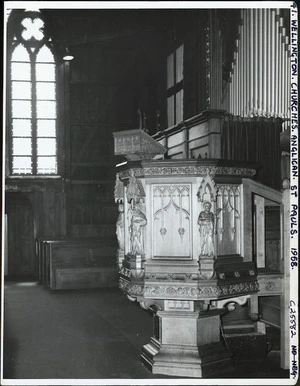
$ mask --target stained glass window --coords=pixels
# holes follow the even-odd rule
[[[35,9],[27,9],[20,17],[14,27],[16,31],[12,41],[12,50],[10,60],[11,106],[11,148],[12,152],[11,167],[12,174],[57,174],[57,141],[56,137],[57,119],[56,88],[56,69],[55,58],[53,54],[51,37],[45,31],[45,22],[39,10]]]

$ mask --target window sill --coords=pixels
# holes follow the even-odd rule
[[[58,180],[63,178],[59,175],[10,175],[5,177],[8,180],[20,179],[25,180],[23,179],[34,180],[41,180],[50,179],[54,179]]]

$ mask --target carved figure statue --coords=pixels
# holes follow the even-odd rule
[[[212,206],[210,202],[207,201],[203,203],[204,211],[201,211],[198,218],[198,223],[200,226],[199,230],[200,234],[201,251],[200,256],[212,256],[215,254],[214,245],[214,215],[211,211],[211,206]]]
[[[119,248],[120,250],[124,250],[125,246],[124,237],[124,207],[123,203],[119,203],[118,209],[119,211],[119,215],[116,224],[116,233],[119,246]]]
[[[144,254],[144,248],[143,227],[147,224],[147,220],[144,214],[137,206],[134,200],[131,200],[130,213],[130,218],[131,216],[129,229],[130,235],[130,252],[133,254],[140,254],[140,255]]]

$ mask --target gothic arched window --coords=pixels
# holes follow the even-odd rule
[[[45,21],[41,13],[36,10],[25,10],[14,16],[10,45],[11,49],[9,59],[8,70],[10,86],[10,129],[11,171],[12,175],[25,174],[38,175],[57,174],[57,140],[56,136],[57,126],[56,81],[56,66],[52,43]]]

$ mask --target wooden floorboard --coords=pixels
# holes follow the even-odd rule
[[[164,379],[169,377],[158,375],[154,375],[145,368],[140,361],[141,349],[144,344],[148,343],[152,334],[152,316],[135,303],[130,302],[118,288],[82,290],[50,291],[31,281],[21,282],[11,281],[4,284],[4,379],[117,379],[121,380],[136,379]],[[273,361],[267,359],[264,363],[253,361],[236,361],[235,370],[228,373],[218,374],[218,370],[209,378],[277,378],[288,377],[288,371],[284,371]]]

